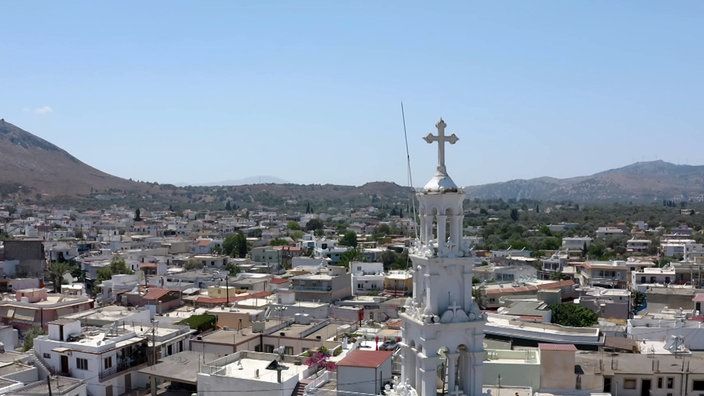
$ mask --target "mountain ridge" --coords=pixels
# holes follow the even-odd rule
[[[149,203],[157,205],[168,203],[215,205],[222,205],[231,199],[256,204],[260,201],[274,202],[327,200],[341,204],[394,200],[410,195],[411,189],[389,182],[368,182],[361,186],[350,186],[327,184],[301,185],[282,183],[227,185],[176,186],[168,184],[138,182],[110,175],[86,164],[59,147],[0,118],[0,198],[35,201],[48,201],[66,196],[75,201],[102,200],[129,202],[135,205]],[[660,160],[635,163],[585,176],[579,176],[561,179],[548,176],[531,179],[517,179],[504,182],[464,187],[468,198],[516,200],[527,199],[541,201],[603,202],[630,202],[645,203],[665,200],[682,201],[704,201],[704,165],[678,165]]]
[[[530,179],[517,179],[504,182],[464,187],[470,198],[489,199],[526,199],[544,201],[605,202],[634,202],[645,203],[666,200],[704,202],[704,165],[679,165],[660,160],[638,162],[621,167],[603,171],[587,176],[580,176],[565,178],[542,177]]]

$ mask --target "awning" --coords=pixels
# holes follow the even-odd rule
[[[61,308],[58,308],[56,311],[57,315],[59,318],[64,316],[67,315],[74,313],[74,311],[72,307],[65,307]]]
[[[23,308],[17,308],[15,312],[15,314],[13,318],[15,320],[19,320],[23,321],[34,322],[35,320],[35,314],[36,314],[35,310]]]

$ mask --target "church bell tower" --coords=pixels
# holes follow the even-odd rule
[[[435,174],[418,194],[420,223],[419,236],[410,251],[413,275],[413,296],[408,299],[400,314],[403,321],[402,338],[402,370],[401,385],[414,389],[419,396],[434,396],[440,392],[456,396],[477,396],[482,394],[482,368],[484,353],[483,345],[485,317],[472,297],[473,253],[463,238],[463,203],[465,195],[449,176],[445,164],[445,143],[454,144],[460,139],[454,134],[445,136],[446,123],[441,119],[436,125],[438,135],[428,134],[424,139],[429,143],[438,143],[438,162]]]

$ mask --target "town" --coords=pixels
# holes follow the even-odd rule
[[[0,288],[1,394],[32,395],[214,395],[219,394],[318,395],[690,395],[704,392],[704,335],[700,288],[704,249],[701,230],[692,228],[699,215],[695,209],[667,205],[668,221],[651,216],[604,224],[581,221],[573,214],[586,212],[570,204],[522,203],[515,209],[504,203],[479,209],[453,182],[444,166],[445,146],[459,139],[444,134],[445,122],[439,121],[436,134],[425,139],[439,148],[435,176],[417,192],[413,204],[381,213],[374,205],[336,212],[234,209],[212,210],[153,210],[115,206],[98,210],[63,209],[6,202],[0,208]],[[532,219],[531,229],[521,229],[520,220]],[[568,221],[539,222],[540,218]]]

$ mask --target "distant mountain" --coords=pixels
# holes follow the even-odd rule
[[[0,123],[0,197],[15,194],[31,197],[81,196],[91,194],[131,191],[136,192],[143,192],[151,189],[148,184],[135,182],[110,175],[87,165],[60,148],[2,119]]]
[[[237,186],[242,185],[265,184],[290,184],[290,182],[276,177],[270,176],[254,176],[241,179],[233,180],[228,180],[216,182],[206,183],[197,185],[214,186]]]
[[[564,179],[545,177],[527,180],[513,180],[507,182],[465,187],[468,198],[491,199],[526,199],[544,201],[601,202],[632,202],[637,203],[658,202],[663,200],[684,201],[704,201],[704,166],[678,165],[659,160],[647,162],[639,162],[621,168],[613,169],[591,175]]]

